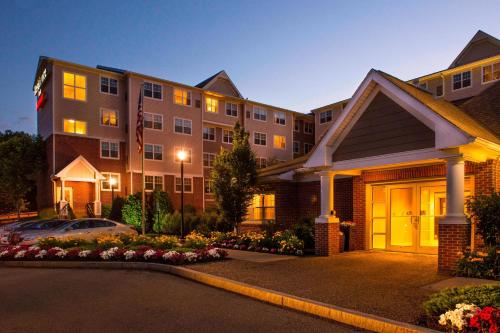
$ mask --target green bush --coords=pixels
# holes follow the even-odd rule
[[[186,236],[184,245],[185,247],[199,249],[204,248],[208,245],[209,241],[209,239],[200,234],[195,232],[192,232]]]
[[[157,220],[154,224],[153,227],[154,232],[159,233],[172,235],[176,235],[180,234],[181,215],[177,212],[170,214],[171,213],[161,212]]]
[[[123,222],[134,226],[137,228],[141,228],[142,214],[142,210],[141,195],[142,194],[138,193],[133,195],[129,195],[121,211],[122,215]]]
[[[46,238],[43,238],[37,241],[37,245],[41,247],[56,247],[65,248],[80,247],[90,245],[93,243],[91,242],[83,239],[77,238],[59,238],[50,237]]]
[[[500,279],[500,247],[491,247],[487,252],[479,251],[466,251],[463,256],[458,262],[456,273],[456,275],[461,276],[479,278],[496,279]]]
[[[38,216],[39,214],[40,219],[49,219],[56,218],[58,215],[54,207],[45,207],[47,208],[43,208],[40,210]]]
[[[500,244],[500,192],[489,195],[480,195],[472,197],[467,203],[470,213],[470,218],[476,223],[477,229],[477,233],[481,235],[484,241],[487,246],[494,246]]]
[[[109,216],[111,212],[111,206],[106,204],[102,204],[101,207],[101,217],[105,218],[109,218]]]
[[[447,311],[455,309],[456,304],[462,303],[473,304],[480,307],[491,306],[500,307],[500,285],[486,285],[482,286],[472,286],[446,289],[432,295],[431,295],[427,301],[422,304],[426,315],[429,317],[437,317],[446,312]]]
[[[119,196],[118,196],[114,198],[114,199],[111,206],[111,210],[108,218],[111,220],[115,221],[122,222],[122,210],[125,203],[125,199]]]
[[[294,225],[293,229],[294,233],[298,238],[304,242],[304,248],[309,249],[315,249],[314,230],[315,232],[314,225],[314,219],[307,217],[303,217],[298,223]]]
[[[163,249],[171,249],[178,246],[179,242],[179,238],[175,236],[171,236],[163,235],[154,238],[154,243],[155,247]]]

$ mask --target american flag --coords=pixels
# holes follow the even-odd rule
[[[141,85],[141,90],[139,98],[138,107],[137,117],[136,130],[136,140],[138,144],[138,152],[141,153],[143,148],[143,123],[144,125],[143,118],[143,88]]]

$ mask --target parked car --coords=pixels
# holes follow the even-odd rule
[[[32,224],[36,222],[46,221],[48,220],[18,220],[13,222],[1,225],[0,228],[0,245],[8,245],[9,243],[9,234],[18,228],[22,227],[23,226]]]
[[[24,236],[21,231],[17,240],[19,245],[32,245],[36,243],[38,239],[50,237],[61,238],[78,238],[87,240],[91,240],[103,235],[120,235],[124,234],[133,235],[137,235],[137,232],[134,227],[110,220],[101,218],[84,218],[67,221],[54,228],[40,232],[34,232]],[[16,240],[16,236],[11,237]]]
[[[11,244],[16,244],[22,241],[26,243],[30,241],[35,240],[42,237],[46,234],[56,229],[70,221],[66,219],[53,219],[49,220],[41,220],[23,224],[17,227],[9,233],[8,238],[8,242]]]

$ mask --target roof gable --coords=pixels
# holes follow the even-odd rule
[[[468,43],[465,47],[454,60],[449,67],[449,69],[453,68],[473,62],[482,59],[498,55],[500,54],[500,41],[496,38],[480,30],[479,30]]]
[[[221,93],[226,95],[233,96],[239,98],[243,98],[243,97],[235,85],[227,74],[224,70],[222,70],[196,85],[196,87],[203,89]]]
[[[104,179],[101,173],[86,159],[81,155],[80,155],[55,175],[56,177],[68,180],[83,181],[94,181]]]

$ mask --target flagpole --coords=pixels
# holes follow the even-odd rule
[[[142,135],[141,164],[141,172],[142,170],[141,179],[141,192],[142,198],[141,221],[142,235],[145,235],[146,228],[145,227],[145,183],[144,162],[144,154],[145,156],[144,147],[144,131],[143,129],[141,135]],[[142,83],[141,88],[141,94],[143,113],[144,115],[144,101],[143,94],[144,90],[144,86]],[[144,126],[144,119],[142,125],[140,126]]]

